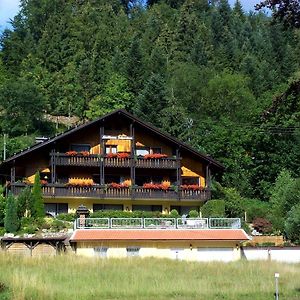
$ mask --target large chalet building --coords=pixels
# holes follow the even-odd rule
[[[60,213],[75,212],[79,205],[83,204],[91,211],[103,210],[148,211],[159,211],[167,214],[173,209],[177,209],[179,213],[185,214],[193,209],[197,209],[211,197],[210,187],[212,174],[223,170],[223,166],[212,158],[203,154],[123,110],[117,110],[96,120],[71,129],[61,134],[37,144],[5,160],[1,165],[1,174],[6,174],[5,179],[14,195],[18,195],[26,186],[32,186],[36,172],[40,173],[46,213],[53,215]]]

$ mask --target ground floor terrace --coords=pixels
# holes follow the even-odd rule
[[[75,230],[70,239],[71,244],[75,253],[79,255],[94,257],[109,258],[140,257],[144,258],[151,257],[198,261],[222,261],[227,262],[237,260],[241,258],[241,251],[240,244],[244,241],[250,240],[248,236],[241,228],[240,219],[223,219],[213,218],[209,219],[201,218],[131,218],[79,218],[74,224]]]

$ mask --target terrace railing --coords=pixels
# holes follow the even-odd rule
[[[209,228],[225,228],[223,229],[230,228],[241,228],[241,219],[239,218],[210,218],[209,221]]]
[[[226,218],[181,218],[84,218],[80,218],[75,220],[75,229],[143,229],[241,229],[241,222],[239,218],[234,219]]]
[[[125,188],[127,187],[116,188],[107,186],[96,185],[88,186],[74,186],[62,184],[47,184],[42,186],[43,195],[47,197],[82,197],[102,199],[151,199],[191,201],[202,201],[210,199],[210,191],[205,189],[204,190],[178,191],[174,189],[162,190],[158,190],[140,187]],[[14,195],[18,195],[27,186],[33,187],[24,183],[23,183],[15,183],[10,187]]]

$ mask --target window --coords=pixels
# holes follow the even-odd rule
[[[66,203],[45,203],[45,212],[46,214],[54,217],[59,214],[62,213],[68,213],[68,204]]]
[[[161,148],[157,147],[140,147],[136,148],[136,155],[139,156],[143,156],[149,154],[161,154],[162,152]]]
[[[160,205],[133,205],[132,207],[132,211],[150,211],[154,212],[155,211],[162,212],[162,206]]]
[[[140,248],[138,247],[128,247],[126,248],[127,254],[127,256],[130,257],[134,257],[139,256],[139,254]]]
[[[117,146],[106,146],[105,149],[105,154],[116,154],[117,152]]]
[[[136,149],[136,155],[139,156],[143,156],[149,154],[150,154],[150,148],[148,147],[140,147]]]
[[[122,212],[123,208],[123,205],[121,204],[93,204],[93,211],[96,212],[94,211],[107,210],[114,210],[116,211],[121,210]]]
[[[161,152],[161,148],[151,148],[150,151],[151,154],[161,154],[162,150]]]
[[[73,151],[80,152],[87,151],[89,152],[91,148],[92,147],[88,144],[72,144],[71,146],[71,150]]]
[[[199,185],[199,177],[182,177],[182,184],[185,185]]]
[[[94,250],[94,255],[98,257],[105,258],[107,257],[107,252],[108,248],[106,247],[95,247]]]

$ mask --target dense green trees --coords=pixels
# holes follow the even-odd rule
[[[144,7],[137,1],[91,1],[27,0],[21,2],[21,10],[12,23],[13,29],[3,32],[0,41],[0,134],[9,133],[8,155],[28,146],[37,134],[53,135],[59,129],[44,122],[43,114],[62,115],[77,115],[81,121],[95,118],[117,108],[125,108],[202,151],[206,152],[225,165],[226,171],[220,180],[225,187],[234,189],[242,199],[255,198],[275,204],[273,185],[281,170],[285,169],[290,171],[292,178],[300,178],[299,77],[300,38],[294,16],[298,16],[297,5],[293,11],[286,6],[280,7],[275,15],[285,13],[279,18],[290,23],[293,27],[287,28],[260,12],[245,15],[238,0],[232,8],[226,0],[217,1],[167,0],[149,0]],[[269,6],[288,1],[263,1]],[[290,203],[296,204],[299,198],[291,196]],[[234,215],[233,207],[226,208],[228,214]],[[283,206],[284,215],[292,208]],[[282,218],[279,224],[273,226],[284,228]]]

